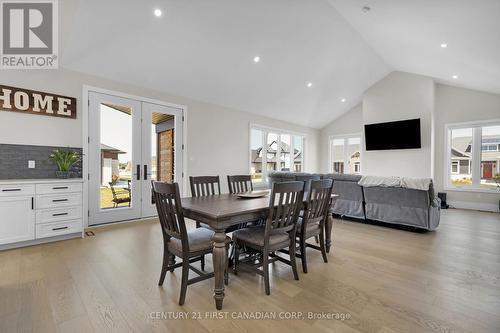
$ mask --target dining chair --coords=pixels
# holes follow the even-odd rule
[[[265,294],[270,295],[269,272],[269,264],[278,260],[291,265],[295,280],[299,279],[297,270],[295,254],[296,234],[296,228],[300,210],[303,204],[304,182],[298,181],[274,183],[273,185],[269,205],[269,213],[265,224],[261,226],[255,226],[238,230],[233,233],[233,240],[235,244],[235,252],[233,269],[237,274],[239,265],[244,268],[247,268],[263,276],[265,285]],[[258,263],[239,262],[239,249],[243,246],[262,252],[262,261]],[[276,251],[288,248],[289,250],[290,261],[275,254]],[[258,268],[262,265],[262,270]]]
[[[245,192],[253,191],[253,187],[252,180],[250,175],[228,175],[227,177],[228,183],[229,193],[232,194],[244,193]]]
[[[214,277],[214,273],[206,273],[190,264],[202,260],[206,254],[212,253],[214,231],[204,228],[198,228],[188,232],[186,228],[180,196],[179,188],[177,183],[172,184],[152,181],[152,187],[161,227],[164,243],[163,262],[159,281],[158,285],[162,287],[167,271],[173,272],[177,267],[182,267],[181,288],[179,301],[179,305],[184,305],[188,285]],[[189,279],[189,271],[191,269],[199,276]],[[172,257],[173,256],[181,258],[182,262],[176,264]],[[227,285],[228,271],[226,265],[225,274],[225,281]],[[230,238],[227,236],[226,244],[230,243]],[[226,257],[228,249],[226,245]]]
[[[201,197],[213,195],[221,195],[220,180],[219,176],[190,176],[189,178],[192,197]],[[195,221],[196,225],[196,228],[205,227],[203,228],[211,229],[208,225],[199,221]],[[205,267],[205,261],[203,257],[201,265],[203,271]]]
[[[197,177],[189,176],[191,191],[192,197],[200,197],[214,195],[221,195],[220,181],[219,176],[195,176]]]
[[[301,258],[302,264],[303,272],[307,274],[307,263],[306,248],[310,248],[321,251],[324,262],[328,263],[325,244],[325,223],[329,212],[333,187],[333,180],[329,179],[313,180],[310,183],[310,189],[307,195],[304,211],[302,217],[299,217],[296,236],[299,244],[299,249],[300,253],[295,256]],[[307,243],[308,238],[319,237],[319,246]]]

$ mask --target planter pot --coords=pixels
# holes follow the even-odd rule
[[[63,179],[65,179],[70,178],[71,174],[71,172],[69,171],[56,171],[56,178]]]

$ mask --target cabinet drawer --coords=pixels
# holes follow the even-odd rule
[[[36,190],[37,194],[53,194],[62,193],[81,192],[83,188],[83,187],[82,183],[53,183],[51,184],[37,184],[36,186]]]
[[[82,220],[73,220],[69,221],[55,222],[40,224],[36,224],[36,239],[44,238],[73,233],[80,232],[82,231]]]
[[[72,207],[65,207],[50,209],[41,209],[36,211],[36,223],[38,224],[42,223],[59,221],[76,219],[80,219],[82,216],[82,206],[74,206]]]
[[[36,205],[36,209],[55,208],[71,206],[82,206],[82,193],[64,193],[62,194],[41,195],[37,196]]]
[[[25,196],[31,196],[35,194],[35,185],[23,184],[10,184],[8,185],[0,185],[0,197]]]

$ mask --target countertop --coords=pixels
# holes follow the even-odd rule
[[[83,178],[74,178],[62,179],[54,178],[52,179],[0,179],[0,185],[21,184],[35,184],[56,183],[81,183],[84,181]]]

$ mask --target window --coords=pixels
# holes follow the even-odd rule
[[[358,135],[336,136],[330,138],[330,145],[331,159],[330,163],[332,172],[340,174],[348,173],[349,174],[361,174],[361,135],[357,134]]]
[[[354,165],[354,172],[355,174],[359,174],[360,172],[360,162],[355,162]]]
[[[500,121],[491,121],[484,123],[473,123],[447,126],[447,172],[446,176],[448,188],[453,189],[459,189],[477,191],[490,191],[496,189],[495,177],[500,174],[500,155],[497,150],[500,144]]]
[[[267,182],[267,174],[271,171],[283,171],[302,172],[304,165],[304,150],[305,136],[298,135],[275,129],[270,129],[263,127],[252,126],[250,129],[250,172],[253,183],[260,183]]]

